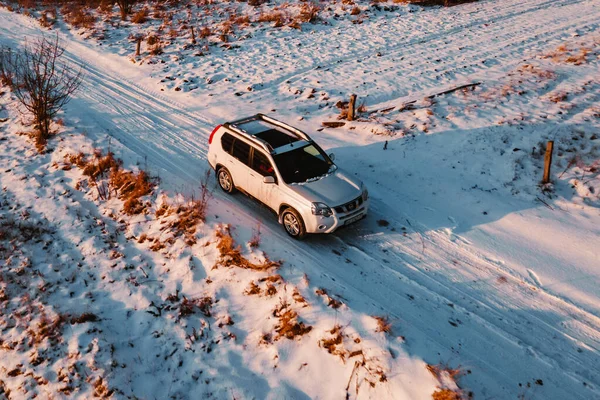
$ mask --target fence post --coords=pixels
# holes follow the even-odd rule
[[[194,31],[194,27],[192,25],[191,29],[192,43],[192,44],[196,45],[196,39]]]
[[[136,56],[140,56],[141,46],[141,44],[142,38],[140,37],[137,38],[136,52]]]
[[[355,107],[357,95],[353,94],[350,97],[350,101],[348,107],[348,113],[347,117],[348,121],[353,121],[355,117]]]
[[[544,169],[544,173],[543,177],[542,184],[546,184],[550,182],[551,165],[552,161],[553,145],[554,141],[548,141],[547,144],[545,156],[544,161],[545,162]]]

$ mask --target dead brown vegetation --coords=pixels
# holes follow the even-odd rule
[[[328,294],[327,290],[323,288],[319,288],[314,292],[318,295],[323,297],[327,300],[328,306],[334,309],[336,309],[340,308],[343,304],[342,302],[332,297]]]
[[[131,17],[131,23],[142,24],[148,21],[149,12],[148,9],[144,7],[137,12]]]
[[[77,29],[83,28],[88,29],[92,29],[95,25],[96,21],[96,17],[93,15],[85,8],[83,6],[72,3],[66,3],[61,9],[61,14],[63,15],[63,19],[74,28]],[[43,13],[44,16],[48,13]]]
[[[391,332],[391,324],[387,316],[374,316],[372,317],[376,320],[377,324],[376,332],[392,333]]]
[[[264,254],[264,261],[259,263],[254,263],[242,256],[240,247],[236,245],[231,233],[231,229],[230,225],[222,225],[217,228],[216,234],[217,240],[218,238],[217,247],[220,255],[214,267],[221,266],[228,267],[235,266],[242,268],[262,271],[279,267],[282,263],[279,261],[272,261]]]
[[[64,157],[69,163],[77,165],[88,178],[90,186],[96,188],[98,198],[102,200],[108,200],[111,196],[111,192],[116,193],[123,202],[123,210],[126,214],[131,215],[139,214],[145,210],[146,206],[140,199],[144,196],[151,194],[156,183],[145,171],[141,170],[137,172],[127,171],[122,168],[122,161],[115,158],[113,153],[109,152],[105,154],[100,150],[96,150],[90,161],[82,152],[76,155],[68,155]]]
[[[472,397],[460,388],[457,381],[459,377],[465,373],[459,368],[450,368],[448,365],[440,364],[435,365],[427,364],[426,368],[438,381],[442,386],[431,395],[434,400],[465,400]],[[443,387],[443,383],[449,379],[455,383],[455,387],[451,388]]]
[[[305,324],[306,323],[298,321],[298,315],[290,306],[286,301],[282,301],[278,307],[273,310],[273,316],[278,318],[278,322],[275,328],[277,335],[274,340],[285,338],[293,340],[302,336],[308,333],[312,330],[312,327]]]

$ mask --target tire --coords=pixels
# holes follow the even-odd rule
[[[302,240],[306,235],[306,229],[302,218],[297,211],[292,208],[287,208],[282,212],[281,218],[282,224],[287,234],[293,238],[298,240]]]
[[[235,186],[231,175],[229,171],[224,167],[220,167],[216,172],[218,184],[223,191],[229,194],[235,193]]]

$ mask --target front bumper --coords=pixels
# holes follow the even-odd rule
[[[364,218],[368,211],[369,203],[369,199],[356,208],[350,211],[344,210],[340,213],[335,209],[340,207],[332,208],[333,212],[331,216],[327,217],[314,215],[310,214],[310,223],[305,222],[306,228],[308,233],[331,233],[341,227],[350,225]]]

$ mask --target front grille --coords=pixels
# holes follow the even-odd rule
[[[358,197],[349,202],[339,206],[334,207],[335,211],[338,213],[345,213],[352,212],[359,208],[362,204],[363,202],[362,195]]]

